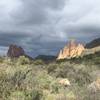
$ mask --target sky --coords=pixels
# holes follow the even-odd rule
[[[100,37],[100,0],[0,0],[0,55],[5,55],[7,51],[10,44],[15,44],[23,47],[26,53],[32,56],[35,56],[43,54],[48,55],[56,55],[59,51],[66,43],[68,41],[73,38],[84,43],[86,43],[96,38]]]

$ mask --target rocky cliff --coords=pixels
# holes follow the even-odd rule
[[[7,56],[13,58],[13,57],[17,57],[25,55],[25,53],[22,47],[16,46],[18,45],[10,45],[7,53]]]
[[[68,59],[76,57],[81,56],[81,55],[84,51],[85,49],[83,45],[82,44],[78,44],[74,41],[70,41],[62,50],[61,49],[59,54],[58,55],[58,59],[57,57],[58,61],[60,59],[66,59],[67,58]]]

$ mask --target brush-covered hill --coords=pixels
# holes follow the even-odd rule
[[[92,48],[99,46],[100,46],[100,38],[96,38],[98,39],[95,39],[89,43],[87,43],[85,47],[89,49]]]
[[[37,55],[39,56],[35,57],[35,60],[41,60],[48,63],[56,60],[56,56],[48,55]]]
[[[43,62],[44,61],[40,59],[34,60],[30,60],[29,58],[22,56],[18,57],[20,58],[15,58],[11,59],[7,57],[1,57],[0,60],[0,100],[99,100],[100,96],[100,52],[98,52],[98,53],[90,55],[85,56],[82,58],[75,58],[68,60],[56,61],[56,60],[47,64]],[[69,82],[70,84],[67,83]]]

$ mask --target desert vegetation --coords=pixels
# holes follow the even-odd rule
[[[48,64],[41,60],[30,60],[26,57],[22,56],[18,58],[14,58],[12,59],[5,57],[1,57],[0,60],[0,100],[99,100],[100,98],[100,87],[97,88],[96,85],[93,85],[93,82],[98,82],[95,80],[99,80],[100,78],[100,53],[98,53],[94,55],[90,55],[82,58],[74,58],[70,60],[53,61],[49,63]],[[61,80],[62,79],[68,79],[70,83],[70,85],[66,86],[62,84],[59,84],[59,80]],[[100,85],[100,84],[98,81],[99,85]]]

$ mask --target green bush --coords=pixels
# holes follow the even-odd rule
[[[25,100],[25,95],[23,91],[14,91],[16,92],[11,92],[10,97],[9,95],[8,100]]]
[[[58,83],[56,79],[50,84],[51,88],[51,93],[55,93],[53,94],[58,93],[59,93],[60,88],[61,90],[61,85]]]
[[[48,76],[47,72],[41,72],[37,77],[36,79],[38,83],[40,89],[45,89],[49,90],[50,89],[50,85],[53,80],[53,79],[49,74]]]
[[[30,60],[26,57],[24,56],[20,56],[18,59],[18,63],[19,65],[22,64],[20,65],[30,64]]]
[[[42,96],[42,92],[39,90],[34,89],[31,91],[24,91],[25,96],[25,100],[41,100]]]
[[[51,73],[55,71],[55,69],[58,69],[56,68],[60,66],[57,64],[51,64],[49,65],[48,65],[47,69],[48,73]]]
[[[0,57],[0,63],[3,63],[4,59]]]
[[[42,93],[39,91],[34,89],[33,91],[21,91],[17,90],[13,92],[12,91],[7,99],[8,100],[41,100],[42,96]]]
[[[45,63],[40,59],[36,60],[35,60],[32,62],[36,65],[43,65]]]

